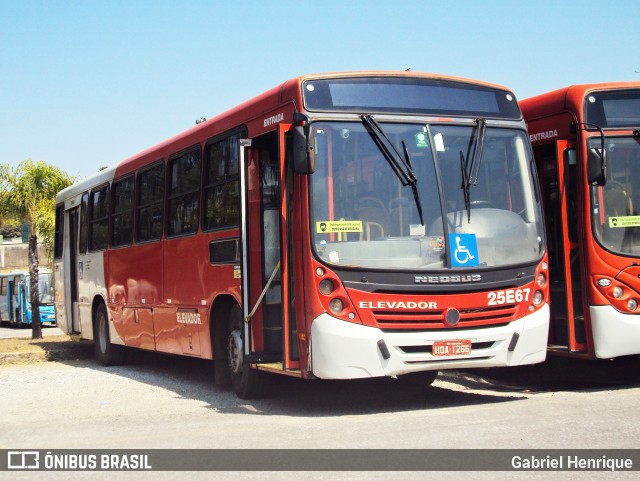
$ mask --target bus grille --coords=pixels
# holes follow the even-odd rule
[[[496,307],[485,307],[459,310],[460,314],[460,320],[456,326],[450,326],[445,321],[445,310],[435,310],[419,312],[413,312],[385,310],[374,310],[373,314],[379,328],[386,332],[414,330],[461,329],[475,327],[493,327],[510,323],[516,318],[516,305],[504,305]]]

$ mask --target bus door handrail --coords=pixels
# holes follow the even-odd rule
[[[245,322],[248,324],[255,313],[261,302],[266,294],[266,293],[274,279],[276,274],[280,267],[280,260],[275,267],[268,281],[262,291],[254,306],[249,314],[245,318]]]

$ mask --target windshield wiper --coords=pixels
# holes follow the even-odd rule
[[[401,142],[404,156],[401,155],[379,125],[371,115],[361,115],[362,121],[374,142],[400,181],[403,186],[411,186],[416,206],[421,223],[424,227],[423,213],[417,185],[418,180],[413,169],[408,150],[404,141]]]
[[[468,222],[470,222],[470,186],[477,186],[480,166],[484,144],[486,125],[485,119],[476,119],[477,126],[475,130],[475,134],[472,141],[474,148],[470,163],[465,157],[463,151],[460,151],[460,156],[462,180],[461,188],[463,189],[465,206],[468,216]]]

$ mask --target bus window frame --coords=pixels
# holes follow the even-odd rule
[[[176,153],[170,156],[167,162],[165,173],[165,183],[164,202],[165,206],[164,227],[165,239],[171,239],[194,236],[199,232],[202,186],[202,170],[203,166],[202,157],[203,157],[201,144],[195,144]],[[198,152],[198,183],[197,188],[189,191],[182,191],[178,194],[172,194],[171,189],[172,168],[180,160],[186,158],[189,154]],[[179,233],[171,233],[170,228],[172,219],[171,210],[172,202],[178,199],[183,199],[195,193],[196,204],[195,226],[188,231],[181,230]],[[185,185],[181,181],[179,185]]]
[[[167,167],[162,159],[161,159],[141,169],[137,172],[135,181],[134,210],[134,238],[136,244],[144,244],[161,241],[164,233],[165,217],[165,211],[166,175]],[[160,233],[158,237],[141,238],[140,225],[140,214],[143,209],[155,206],[159,206],[161,211],[160,228]],[[162,178],[160,183],[162,187],[162,191],[158,199],[153,202],[142,204],[141,197],[143,190],[141,186],[142,178],[144,175],[160,167],[162,168]]]
[[[78,239],[78,253],[82,254],[86,254],[88,251],[89,231],[88,222],[89,192],[87,191],[81,194],[81,198],[80,213]]]
[[[241,223],[240,206],[242,199],[242,194],[240,191],[240,164],[239,160],[240,150],[240,140],[247,135],[247,128],[243,126],[207,140],[202,151],[202,170],[201,177],[202,181],[201,190],[201,207],[200,220],[202,232],[213,232],[240,228]],[[207,195],[208,191],[216,189],[237,181],[238,197],[237,195],[238,213],[238,218],[236,223],[232,224],[219,225],[214,227],[209,227],[207,221]],[[217,143],[224,141],[230,144],[230,141],[233,136],[237,137],[237,173],[231,176],[228,173],[230,155],[224,159],[225,173],[221,180],[219,179],[212,183],[208,178],[209,168],[209,150]]]
[[[136,186],[135,177],[134,173],[129,173],[112,181],[111,186],[112,195],[110,196],[109,229],[109,247],[112,249],[130,247],[133,241],[134,225],[135,192]],[[127,209],[116,211],[116,203],[121,200],[122,194],[117,194],[117,188],[125,183],[131,181],[130,206],[128,207],[130,218],[130,224],[128,230],[125,234],[125,242],[118,241],[114,238],[116,231],[114,227],[115,220],[118,216],[123,217],[127,214]]]
[[[106,183],[98,186],[90,191],[89,196],[88,223],[88,252],[98,252],[107,250],[109,247],[110,203],[110,183]],[[105,190],[105,195],[106,213],[104,217],[94,218],[94,195],[99,192]],[[106,225],[105,242],[104,246],[94,247],[94,225],[104,220],[106,220]]]

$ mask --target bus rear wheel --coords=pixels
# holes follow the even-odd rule
[[[235,392],[240,398],[245,399],[259,398],[265,395],[268,387],[268,378],[266,374],[256,369],[252,369],[249,364],[245,362],[243,338],[244,323],[241,309],[238,305],[234,305],[231,309],[229,313],[228,362],[232,385]]]
[[[122,363],[123,359],[123,354],[122,347],[111,344],[110,339],[108,318],[106,308],[104,304],[100,304],[96,310],[94,325],[94,346],[96,359],[104,366],[112,366]]]

